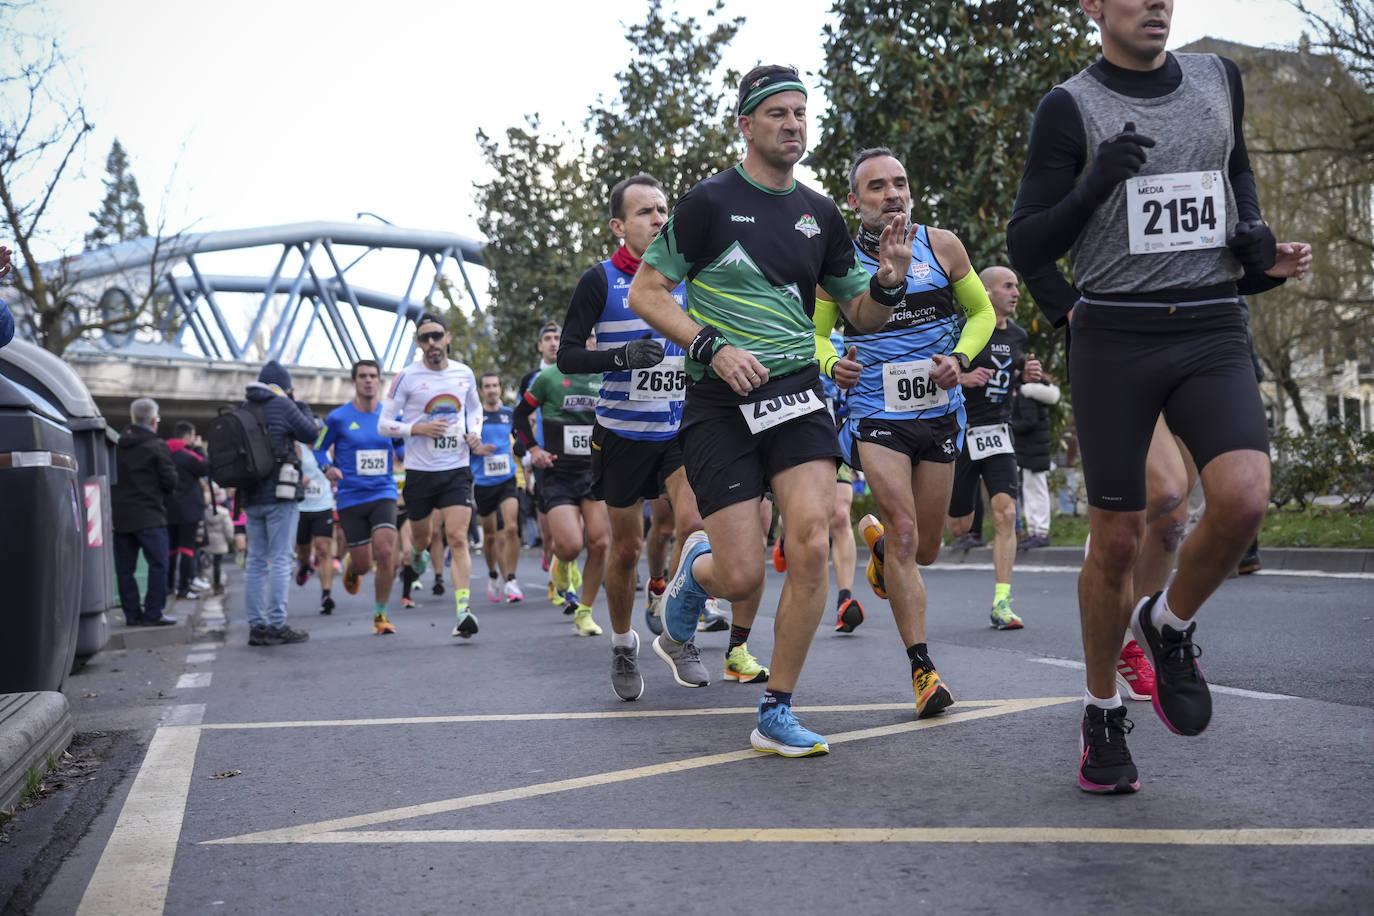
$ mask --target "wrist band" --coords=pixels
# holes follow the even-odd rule
[[[892,309],[902,304],[905,298],[906,286],[905,280],[900,286],[890,289],[882,286],[875,272],[870,282],[869,293],[874,302],[884,307]]]
[[[716,349],[717,345],[724,341],[724,337],[719,330],[708,324],[702,328],[689,344],[688,353],[691,359],[697,362],[709,365]]]

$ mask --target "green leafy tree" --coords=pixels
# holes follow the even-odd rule
[[[914,215],[919,221],[954,231],[963,242],[976,269],[1008,263],[1004,236],[1022,171],[1032,115],[1044,93],[1097,58],[1094,29],[1076,5],[1049,0],[836,0],[824,34],[825,61],[819,78],[830,102],[810,161],[832,197],[845,200],[849,161],[862,148],[886,145],[905,164],[913,192]],[[1032,351],[1049,363],[1048,370],[1062,382],[1062,356],[1055,356],[1061,335],[1039,320],[1029,318]]]
[[[137,182],[130,168],[129,159],[119,140],[115,139],[106,160],[106,176],[103,180],[106,192],[99,209],[88,214],[95,220],[96,225],[85,237],[86,251],[125,241],[147,237],[148,225]]]
[[[604,201],[615,182],[642,171],[653,175],[662,183],[670,205],[698,182],[733,165],[738,158],[732,148],[737,138],[732,90],[740,75],[729,69],[716,81],[723,53],[744,20],[717,21],[724,4],[719,0],[706,14],[706,22],[664,13],[662,0],[651,0],[645,21],[629,27],[627,37],[635,56],[617,75],[618,95],[610,101],[598,99],[584,125],[598,138],[591,155],[591,166]]]

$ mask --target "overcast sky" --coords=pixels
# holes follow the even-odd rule
[[[581,0],[571,3],[506,0],[494,3],[243,0],[223,4],[189,0],[123,0],[117,3],[56,0],[52,6],[85,86],[85,102],[96,128],[87,147],[84,180],[71,182],[55,204],[50,230],[77,249],[102,194],[99,182],[112,138],[118,137],[130,156],[151,221],[164,213],[168,229],[230,229],[319,219],[352,221],[358,211],[372,211],[400,225],[476,235],[472,185],[484,177],[474,136],[479,127],[494,135],[538,111],[545,123],[579,125],[595,96],[614,93],[614,75],[629,53],[622,23],[642,21],[644,6],[631,0]],[[725,62],[741,71],[760,61],[791,62],[812,75],[818,70],[829,0],[791,0],[787,3],[728,1],[725,13],[749,15]],[[1206,35],[1256,44],[1292,44],[1302,21],[1284,0],[1176,0],[1172,47]],[[707,0],[680,0],[678,9],[700,15],[709,7]],[[825,101],[813,93],[813,111]]]

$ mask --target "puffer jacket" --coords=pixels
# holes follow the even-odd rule
[[[307,405],[293,401],[270,386],[259,382],[254,382],[247,385],[246,400],[263,404],[264,415],[271,435],[274,453],[280,457],[295,456],[295,442],[313,443],[318,435],[312,413]],[[240,491],[238,505],[269,505],[277,501],[275,493],[277,479],[274,473],[256,485]],[[299,501],[303,494],[303,486],[298,482],[295,500]]]

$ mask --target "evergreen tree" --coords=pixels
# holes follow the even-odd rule
[[[85,236],[85,249],[89,250],[148,236],[148,226],[137,182],[131,171],[128,156],[119,141],[115,139],[106,160],[106,177],[103,181],[106,193],[99,210],[89,214],[95,221],[96,227]]]

